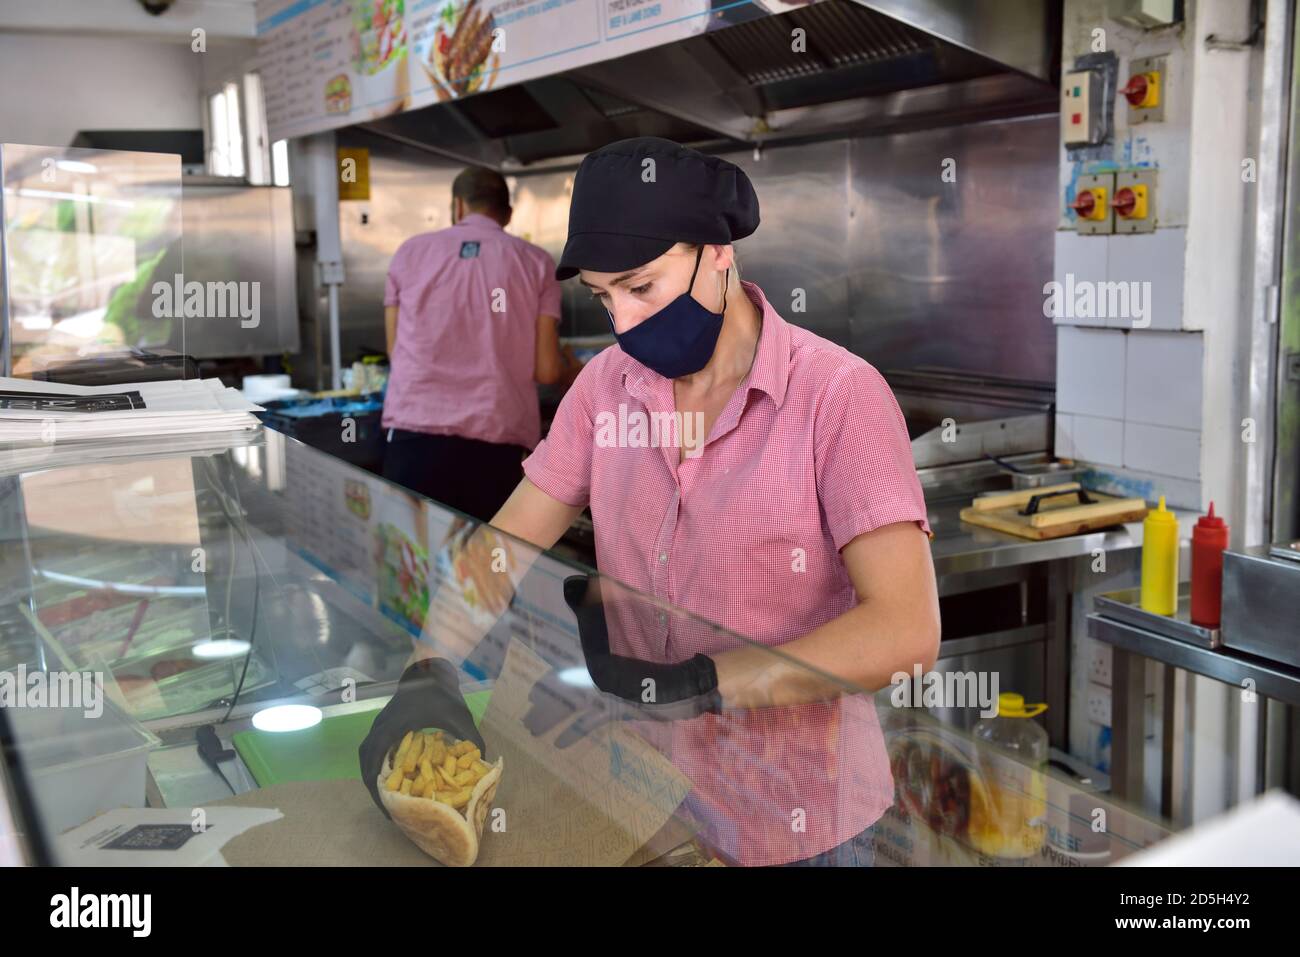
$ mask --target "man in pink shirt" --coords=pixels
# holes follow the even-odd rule
[[[540,735],[558,721],[539,712],[581,711],[570,731],[617,714],[661,750],[691,783],[683,809],[717,853],[739,865],[871,863],[871,826],[893,802],[893,781],[871,693],[888,686],[894,674],[931,670],[938,654],[940,623],[927,516],[903,417],[886,382],[859,356],[785,321],[761,289],[736,277],[733,244],[758,226],[758,199],[738,166],[649,136],[613,143],[586,156],[574,180],[568,239],[556,276],[576,275],[606,309],[618,343],[589,362],[562,401],[547,438],[524,463],[526,476],[491,524],[544,550],[554,544],[584,507],[591,507],[601,579],[597,589],[581,578],[564,583],[595,692],[573,693],[545,678],[527,725]],[[668,605],[698,616],[670,615]]]
[[[408,239],[395,253],[387,275],[385,318],[391,369],[382,422],[388,431],[384,476],[450,507],[488,521],[522,478],[520,461],[540,440],[540,413],[535,384],[558,382],[568,363],[558,344],[561,290],[553,275],[553,259],[542,249],[503,231],[512,216],[507,185],[499,174],[482,168],[466,168],[453,181],[452,227]]]

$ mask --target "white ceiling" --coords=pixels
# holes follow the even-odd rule
[[[152,36],[188,37],[196,26],[203,28],[210,40],[235,39],[252,39],[255,34],[255,0],[177,0],[169,10],[160,16],[152,16],[135,0],[0,0],[0,30],[11,30],[97,34],[107,33]]]

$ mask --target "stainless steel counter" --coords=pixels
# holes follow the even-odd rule
[[[960,510],[971,503],[968,497],[928,503],[929,522],[934,535],[932,550],[936,571],[940,576],[1089,556],[1099,550],[1110,552],[1141,547],[1143,525],[1139,522],[1086,534],[1041,541],[1029,540],[962,522],[959,517]]]

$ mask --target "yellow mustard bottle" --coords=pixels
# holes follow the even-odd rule
[[[1140,606],[1143,610],[1170,617],[1176,613],[1178,588],[1178,522],[1172,512],[1167,510],[1164,496],[1159,497],[1158,509],[1150,511],[1144,521],[1140,598]]]

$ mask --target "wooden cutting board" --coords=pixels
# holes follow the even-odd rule
[[[1144,519],[1148,511],[1144,498],[1123,498],[1089,490],[1085,493],[1094,504],[1081,504],[1078,495],[1081,485],[1075,481],[1046,487],[1025,489],[983,496],[974,499],[971,506],[961,510],[960,517],[962,521],[1030,539],[1041,540],[1068,536]],[[1022,515],[1034,496],[1050,496],[1040,498],[1037,514]]]

